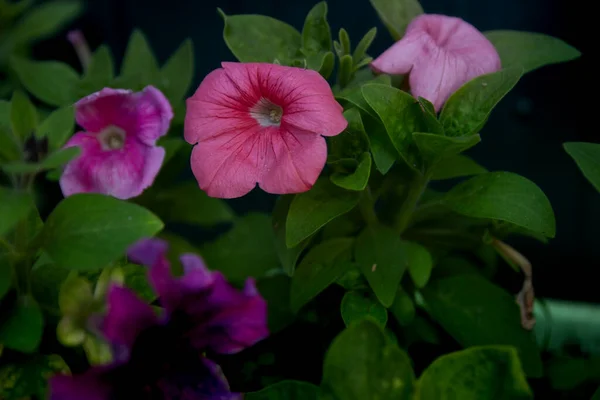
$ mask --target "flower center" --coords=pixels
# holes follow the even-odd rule
[[[262,97],[250,110],[250,114],[260,125],[265,127],[272,126],[280,126],[281,121],[283,114],[283,109],[269,100]]]
[[[99,140],[103,150],[108,151],[115,150],[119,150],[123,148],[125,143],[125,131],[122,129],[113,125],[106,128],[100,132],[97,136]]]

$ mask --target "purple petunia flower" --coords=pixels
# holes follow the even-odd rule
[[[171,274],[170,265],[166,258],[167,244],[159,239],[146,239],[133,246],[129,253],[130,260],[150,266],[149,281],[158,294],[165,313],[161,316],[126,287],[114,286],[110,288],[107,296],[108,310],[100,325],[101,330],[114,349],[114,361],[111,365],[95,367],[82,374],[73,376],[61,375],[50,379],[50,400],[117,400],[124,399],[241,400],[242,394],[231,393],[228,384],[219,367],[203,356],[203,352],[208,349],[220,353],[235,353],[267,337],[267,304],[258,292],[252,279],[248,279],[243,290],[239,291],[229,285],[221,273],[209,271],[198,256],[186,253],[180,257],[185,273],[182,277],[176,278]]]

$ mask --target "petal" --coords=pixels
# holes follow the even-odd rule
[[[271,132],[270,139],[271,145],[267,147],[263,173],[259,182],[260,187],[267,192],[275,194],[298,193],[307,191],[311,188],[319,176],[325,164],[327,156],[327,148],[325,140],[321,135],[292,128],[289,130],[281,129]]]
[[[417,59],[423,54],[427,40],[431,40],[420,31],[414,31],[410,34],[407,30],[406,34],[402,39],[398,41],[369,64],[375,72],[393,75],[399,75],[409,73]]]
[[[90,95],[82,99],[75,104],[77,123],[87,131],[96,134],[108,126],[113,125],[119,126],[127,132],[135,131],[137,123],[136,106],[136,96],[131,90],[105,88],[100,91]]]
[[[162,92],[152,86],[147,86],[142,92],[138,94],[136,106],[137,114],[137,126],[135,132],[136,137],[142,142],[152,147],[158,138],[166,134],[169,128],[173,115],[172,107]]]
[[[82,150],[78,158],[70,162],[66,167],[60,179],[61,188],[65,196],[83,192],[92,193],[101,193],[124,199],[135,197],[152,184],[162,164],[165,153],[164,149],[159,147],[149,147],[142,144],[134,138],[126,137],[124,149],[107,151],[103,150],[100,143],[95,136],[84,133],[78,133],[71,138],[65,147],[79,146]]]
[[[137,242],[128,249],[127,255],[130,260],[138,264],[149,266],[153,266],[164,259],[168,249],[168,244],[166,241],[154,238],[142,239]]]
[[[221,198],[236,198],[244,195],[251,191],[259,180],[261,160],[260,154],[264,154],[266,145],[264,130],[256,123],[248,129],[237,131],[231,131],[198,143],[193,149],[191,159],[192,171],[202,190],[206,191],[209,196]]]
[[[111,387],[103,378],[103,373],[106,367],[101,367],[92,369],[84,374],[72,376],[64,375],[57,375],[49,379],[48,384],[49,399],[52,400],[111,400]]]

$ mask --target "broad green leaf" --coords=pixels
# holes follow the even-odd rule
[[[438,119],[434,106],[431,102],[426,99],[422,97],[418,97],[418,101],[422,108],[423,112],[424,126],[427,126],[426,132],[433,133],[441,135],[445,135],[444,129],[442,125]]]
[[[40,139],[46,137],[47,137],[49,150],[52,151],[57,150],[62,147],[73,133],[74,129],[75,119],[74,109],[71,105],[61,108],[54,111],[40,124],[36,130],[36,138]]]
[[[18,22],[11,34],[11,39],[15,44],[20,45],[35,40],[43,39],[51,36],[55,34],[71,21],[77,17],[82,10],[82,5],[80,1],[60,0],[56,1],[49,1],[39,5],[26,14]]]
[[[418,158],[417,150],[413,144],[412,137],[412,132],[422,132],[426,126],[424,123],[423,112],[418,102],[409,94],[393,87],[379,84],[367,84],[362,87],[362,93],[365,99],[370,106],[377,114],[383,123],[392,142],[398,153],[410,168],[418,170]]]
[[[565,62],[579,58],[581,54],[578,50],[561,40],[557,38],[539,33],[519,31],[502,30],[484,32],[484,34],[492,43],[500,55],[503,68],[507,68],[515,66],[523,67],[525,73],[530,72],[536,69],[547,65]]]
[[[445,104],[440,115],[440,120],[447,136],[464,136],[478,133],[487,120],[491,112],[498,102],[516,85],[523,73],[523,69],[520,67],[504,68],[497,72],[482,75],[469,81],[452,94]]]
[[[337,161],[335,160],[350,158],[358,160],[363,156],[363,153],[369,150],[369,139],[365,131],[360,111],[356,108],[347,109],[343,114],[348,123],[347,128],[339,135],[328,138],[329,157],[328,161]]]
[[[367,32],[363,37],[356,47],[353,54],[353,62],[356,69],[358,64],[362,61],[373,41],[375,37],[378,29],[374,27]]]
[[[493,400],[505,400],[528,399],[533,398],[515,348],[510,346],[479,346],[441,356],[428,366],[419,379],[418,383],[419,393],[417,399],[422,400],[445,400],[449,399],[472,400],[488,399]]]
[[[338,278],[349,268],[349,263],[351,256],[351,248],[354,242],[354,238],[335,238],[323,242],[310,249],[298,266],[292,280],[290,295],[290,302],[292,310],[296,313],[303,306],[333,283]]]
[[[54,169],[64,165],[76,157],[81,153],[81,149],[78,147],[70,147],[66,148],[60,149],[48,155],[49,156],[39,163],[28,163],[18,162],[8,163],[0,166],[5,171],[11,173],[37,173],[41,171]]]
[[[38,399],[47,399],[47,388],[48,380],[53,376],[60,373],[66,374],[70,373],[69,367],[59,355],[43,355],[39,354],[21,360],[18,364],[11,364],[3,365],[0,369],[0,398],[7,400],[13,400],[28,399],[34,397]]]
[[[274,384],[255,392],[249,392],[244,395],[244,400],[317,400],[320,391],[319,387],[307,382],[289,380],[285,380]]]
[[[306,192],[296,195],[291,203],[286,223],[286,245],[291,248],[296,246],[309,236],[316,232],[323,226],[338,216],[344,214],[354,208],[358,202],[360,193],[355,191],[348,191],[340,188],[335,185],[327,178],[321,178],[315,184],[312,189]]]
[[[408,259],[408,271],[414,284],[418,288],[423,288],[429,280],[433,266],[433,258],[430,252],[423,246],[415,242],[403,241],[403,247],[406,252],[406,256]]]
[[[289,249],[286,245],[286,221],[290,205],[294,197],[293,195],[282,195],[277,200],[272,215],[272,223],[275,236],[275,247],[280,261],[284,271],[290,276],[293,276],[296,266],[297,261],[301,254],[310,242],[310,238],[305,239],[299,244]]]
[[[367,295],[358,291],[349,291],[344,296],[341,303],[341,315],[346,326],[350,326],[354,322],[359,321],[369,316],[379,323],[380,323],[383,328],[387,324],[388,317],[386,308],[381,305],[381,303]]]
[[[160,82],[160,75],[158,63],[145,36],[141,31],[136,29],[133,32],[129,40],[120,71],[120,79],[127,83],[128,87],[135,90],[141,90],[146,86],[151,84],[156,85]]]
[[[593,185],[596,190],[600,192],[600,144],[580,142],[570,142],[563,145],[566,152],[572,157],[583,174],[589,182]]]
[[[270,217],[264,214],[250,213],[236,220],[231,230],[222,235],[214,241],[204,244],[199,250],[209,268],[221,270],[230,280],[242,281],[249,277],[260,278],[264,276],[270,271],[280,267],[275,246],[275,240]]]
[[[440,160],[452,156],[456,155],[470,148],[479,143],[481,139],[479,135],[477,134],[459,137],[452,137],[429,133],[416,132],[412,135],[414,141],[419,149],[423,158],[427,160],[431,163],[436,163]]]
[[[410,400],[412,393],[415,379],[410,360],[407,354],[395,345],[390,343],[382,328],[375,321],[363,320],[352,325],[344,330],[335,338],[326,354],[324,362],[322,387],[332,392],[337,398],[347,400]]]
[[[235,57],[241,62],[263,62],[272,63],[277,60],[283,65],[289,65],[300,56],[300,50],[302,43],[302,36],[296,29],[289,25],[273,18],[261,15],[241,15],[227,16],[222,10],[217,9],[224,20],[224,27],[223,36],[226,44]]]
[[[79,83],[79,90],[82,97],[91,94],[104,88],[111,86],[115,75],[113,60],[111,52],[107,45],[102,45],[94,52],[89,65],[83,77]]]
[[[407,26],[413,19],[424,12],[418,0],[369,0],[376,11],[379,17],[390,33],[394,40],[399,40],[404,34]]]
[[[79,270],[88,270],[101,268],[125,254],[127,248],[142,238],[153,236],[163,228],[163,223],[151,212],[137,205],[107,196],[96,194],[76,194],[62,200],[49,216],[42,232],[42,246],[51,258],[59,265],[67,268]]]
[[[36,109],[25,94],[20,91],[15,91],[12,98],[11,103],[10,117],[12,130],[15,135],[20,138],[23,142],[28,139],[30,135],[32,135],[36,128],[38,123],[38,117]]]
[[[433,167],[433,171],[431,176],[431,180],[443,180],[456,178],[465,176],[478,175],[489,171],[467,156],[460,154],[458,154],[441,160]]]
[[[324,1],[316,4],[309,12],[305,20],[302,35],[302,50],[306,55],[311,54],[330,51],[332,46],[331,31],[327,19],[327,3]]]
[[[479,175],[457,185],[448,192],[442,201],[447,206],[457,213],[475,218],[482,218],[506,221],[551,238],[555,236],[555,218],[550,202],[540,188],[529,180],[519,175],[508,172],[491,172]]]
[[[125,286],[131,289],[142,299],[149,303],[153,302],[157,297],[157,295],[149,283],[147,276],[148,272],[148,267],[132,264],[128,264],[121,267],[125,278]]]
[[[333,173],[330,178],[334,184],[342,188],[349,190],[361,191],[365,189],[368,183],[371,169],[371,156],[369,152],[364,152],[360,159],[357,167],[351,174],[347,174],[336,172]]]
[[[12,287],[13,279],[13,274],[10,263],[5,253],[3,253],[4,249],[0,250],[0,302],[2,299],[10,289]]]
[[[257,283],[257,289],[267,303],[268,328],[271,334],[278,332],[293,322],[296,315],[292,312],[289,301],[290,297],[291,281],[290,277],[283,275],[276,275],[260,279]]]
[[[27,217],[27,215],[33,204],[33,201],[27,193],[16,190],[3,187],[0,186],[0,237],[12,230],[18,222]]]
[[[499,287],[493,284],[479,274],[459,274],[431,280],[421,292],[428,312],[440,325],[464,347],[487,345],[506,345],[515,346],[527,375],[531,377],[539,377],[542,373],[542,367],[539,350],[532,333],[521,327],[520,312],[514,297]]]
[[[0,323],[0,342],[7,348],[26,353],[33,353],[37,348],[42,338],[44,322],[42,312],[38,305],[33,298],[29,296],[25,296],[17,300],[17,301],[7,313]]]
[[[45,61],[39,62],[13,56],[11,59],[11,66],[18,76],[24,87],[32,94],[40,100],[50,105],[59,107],[71,105],[77,98],[75,92],[79,79],[78,75],[69,65],[54,61]]]
[[[355,259],[378,299],[384,306],[388,307],[392,304],[398,288],[401,279],[407,267],[408,260],[399,235],[390,228],[383,226],[369,226],[357,237],[355,248]]]
[[[413,300],[403,288],[399,286],[397,293],[392,304],[389,308],[390,312],[392,313],[400,325],[404,326],[408,326],[414,321],[416,313],[415,306]]]
[[[173,103],[184,98],[190,88],[194,74],[194,53],[193,44],[190,39],[186,39],[175,53],[170,58],[161,70],[161,76],[165,94]]]
[[[0,161],[4,159],[10,161],[19,159],[21,156],[21,143],[12,131],[10,119],[10,102],[0,99]]]

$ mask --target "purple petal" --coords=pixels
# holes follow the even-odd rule
[[[103,378],[103,372],[107,369],[104,367],[99,367],[88,371],[84,374],[74,376],[62,375],[55,376],[49,379],[49,399],[52,400],[111,400],[111,387]]]
[[[136,100],[136,96],[131,90],[105,88],[100,91],[90,95],[78,101],[75,105],[77,123],[87,131],[93,133],[98,133],[108,126],[113,125],[120,127],[130,134],[135,130],[137,123]]]
[[[166,241],[154,238],[142,239],[130,247],[127,253],[130,260],[136,263],[152,267],[157,263],[167,259],[165,258],[168,248],[168,244]]]
[[[148,145],[154,145],[157,139],[167,133],[173,114],[172,108],[169,102],[161,91],[152,86],[147,86],[139,95],[137,103],[138,119],[136,133],[137,138],[144,143]]]

